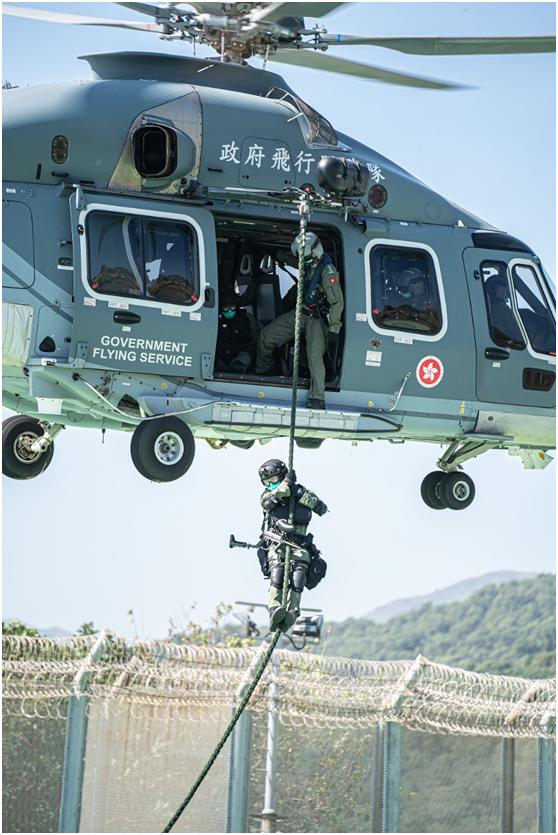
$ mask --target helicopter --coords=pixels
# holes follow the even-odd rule
[[[519,456],[527,469],[547,467],[555,440],[555,291],[539,257],[528,245],[442,197],[396,163],[339,131],[266,66],[272,61],[427,89],[453,89],[460,85],[329,56],[329,45],[372,45],[414,54],[451,55],[555,51],[555,37],[381,38],[328,33],[324,26],[306,27],[304,14],[320,19],[343,3],[119,3],[155,22],[103,19],[4,5],[3,13],[65,24],[106,25],[150,31],[165,39],[210,46],[219,53],[215,59],[132,52],[85,55],[93,76],[89,81],[4,90],[3,403],[17,414],[3,422],[3,474],[16,480],[37,477],[51,464],[56,436],[67,426],[131,432],[131,458],[140,474],[153,482],[172,482],[191,467],[197,437],[218,449],[229,443],[242,449],[289,433],[293,344],[276,349],[271,375],[257,375],[254,355],[246,371],[217,370],[221,298],[231,290],[260,331],[289,309],[298,277],[291,246],[298,232],[301,205],[310,212],[309,226],[338,270],[345,303],[339,345],[326,355],[326,408],[314,410],[305,401],[311,378],[303,356],[296,417],[296,445],[318,449],[325,439],[435,442],[446,448],[420,486],[422,499],[431,509],[466,509],[475,497],[475,484],[461,468],[466,461],[495,448]],[[266,70],[248,64],[253,56],[264,57]]]

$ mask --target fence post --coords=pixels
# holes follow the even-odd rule
[[[553,740],[538,738],[537,743],[537,806],[538,832],[545,833],[555,833],[555,785],[554,781],[555,775],[555,744]]]
[[[233,833],[247,833],[248,815],[248,798],[250,774],[252,718],[247,706],[236,724],[230,738],[230,745],[227,800],[227,810],[225,831]],[[241,700],[262,655],[267,651],[268,646],[265,640],[259,647],[246,671],[244,676],[237,689],[236,696],[237,703]]]
[[[514,833],[514,787],[515,765],[515,738],[503,738],[501,750],[501,784],[500,807],[500,833]]]
[[[252,718],[247,708],[236,724],[231,737],[231,742],[229,766],[227,824],[226,831],[232,833],[247,833],[248,803],[248,794],[250,770],[250,754],[252,723]]]
[[[400,821],[401,747],[401,725],[391,722],[386,722],[384,727],[383,754],[384,765],[383,776],[383,832],[399,832]]]
[[[269,701],[266,760],[264,807],[261,814],[261,832],[266,833],[272,833],[276,832],[277,815],[275,804],[276,772],[277,730],[280,701],[280,687],[279,683],[280,667],[279,659],[274,652],[272,659],[272,675],[269,687]]]
[[[59,819],[59,832],[79,832],[81,809],[81,802],[84,772],[87,729],[87,712],[89,700],[86,694],[91,672],[88,667],[102,655],[109,633],[103,630],[84,659],[74,679],[74,693],[69,700],[65,744]]]
[[[371,833],[381,833],[383,829],[383,785],[384,763],[384,722],[378,721],[376,727],[372,768],[372,795],[371,818]]]

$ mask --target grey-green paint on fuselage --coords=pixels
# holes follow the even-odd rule
[[[33,307],[26,361],[4,367],[4,403],[13,410],[65,425],[132,430],[141,415],[179,413],[197,436],[214,439],[265,438],[288,434],[288,388],[262,380],[214,378],[219,289],[215,216],[250,222],[291,224],[294,238],[298,229],[297,205],[273,194],[288,186],[316,185],[316,165],[322,155],[358,159],[389,192],[386,206],[375,210],[363,199],[317,205],[309,222],[335,231],[342,243],[345,305],[342,360],[335,388],[327,391],[327,413],[305,410],[305,392],[299,393],[298,437],[358,439],[390,438],[442,442],[472,436],[493,436],[495,447],[546,450],[554,446],[554,391],[528,391],[521,386],[522,366],[555,370],[555,359],[516,351],[500,366],[484,357],[489,338],[481,286],[475,275],[481,260],[492,257],[538,265],[538,258],[524,249],[490,251],[475,246],[473,232],[494,228],[438,194],[388,159],[341,133],[336,146],[309,143],[309,125],[287,103],[264,97],[274,87],[290,92],[281,76],[247,67],[152,55],[117,54],[88,57],[95,75],[92,81],[4,91],[4,303]],[[125,330],[113,322],[114,300],[94,294],[87,282],[86,237],[78,233],[93,206],[150,217],[153,213],[194,223],[203,241],[200,304],[175,316],[165,315],[163,305],[122,299],[127,310],[141,313],[141,323]],[[445,305],[444,329],[435,339],[401,338],[371,327],[367,289],[368,250],[378,241],[412,243],[436,253]],[[177,168],[165,181],[143,180],[133,168],[132,131],[150,119],[174,127],[178,137]],[[443,360],[444,377],[435,390],[426,390],[416,380],[417,363],[431,353]],[[53,136],[68,137],[68,160],[58,165],[50,158]],[[257,143],[269,161],[264,167],[246,165],[247,149]],[[273,149],[283,149],[290,168],[268,165]],[[54,339],[56,350],[47,354],[39,348],[46,335]],[[187,346],[173,352],[145,347],[157,343]],[[125,394],[138,404],[139,412],[118,406]],[[202,302],[205,288],[218,297],[211,305]],[[370,350],[381,354],[379,362],[368,362]],[[142,347],[156,359],[142,362]]]

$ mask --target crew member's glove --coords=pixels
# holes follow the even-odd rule
[[[291,487],[295,485],[296,483],[296,472],[292,469],[291,469],[285,478],[285,482]]]
[[[327,334],[327,345],[331,352],[335,351],[339,341],[339,333],[329,330]]]
[[[320,500],[314,509],[314,511],[317,515],[322,516],[326,513],[328,509],[326,504],[322,501]]]

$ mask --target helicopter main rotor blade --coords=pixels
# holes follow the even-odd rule
[[[107,19],[40,10],[35,8],[27,8],[15,6],[4,5],[2,7],[2,13],[14,16],[62,24],[85,25],[96,25],[139,30],[160,33],[166,33],[166,27],[156,24],[119,20]]]
[[[375,66],[347,60],[321,53],[311,52],[299,49],[293,50],[281,49],[270,55],[268,60],[293,65],[365,78],[391,84],[438,90],[451,89],[469,89],[465,86],[449,82],[444,82],[419,76],[397,73],[390,70]]]
[[[118,5],[128,8],[139,13],[155,17],[169,17],[170,12],[167,8],[152,4],[145,3],[125,2],[117,2]]]
[[[400,38],[384,37],[369,37],[356,35],[332,34],[319,35],[319,42],[330,45],[373,45],[411,54],[428,55],[468,55],[554,52],[556,48],[556,40],[555,36],[501,37],[405,37]]]
[[[320,18],[328,15],[341,6],[347,6],[352,4],[345,2],[277,2],[273,3],[268,3],[266,7],[256,10],[249,15],[253,22],[262,22],[266,21],[275,22],[286,17],[301,17]]]

